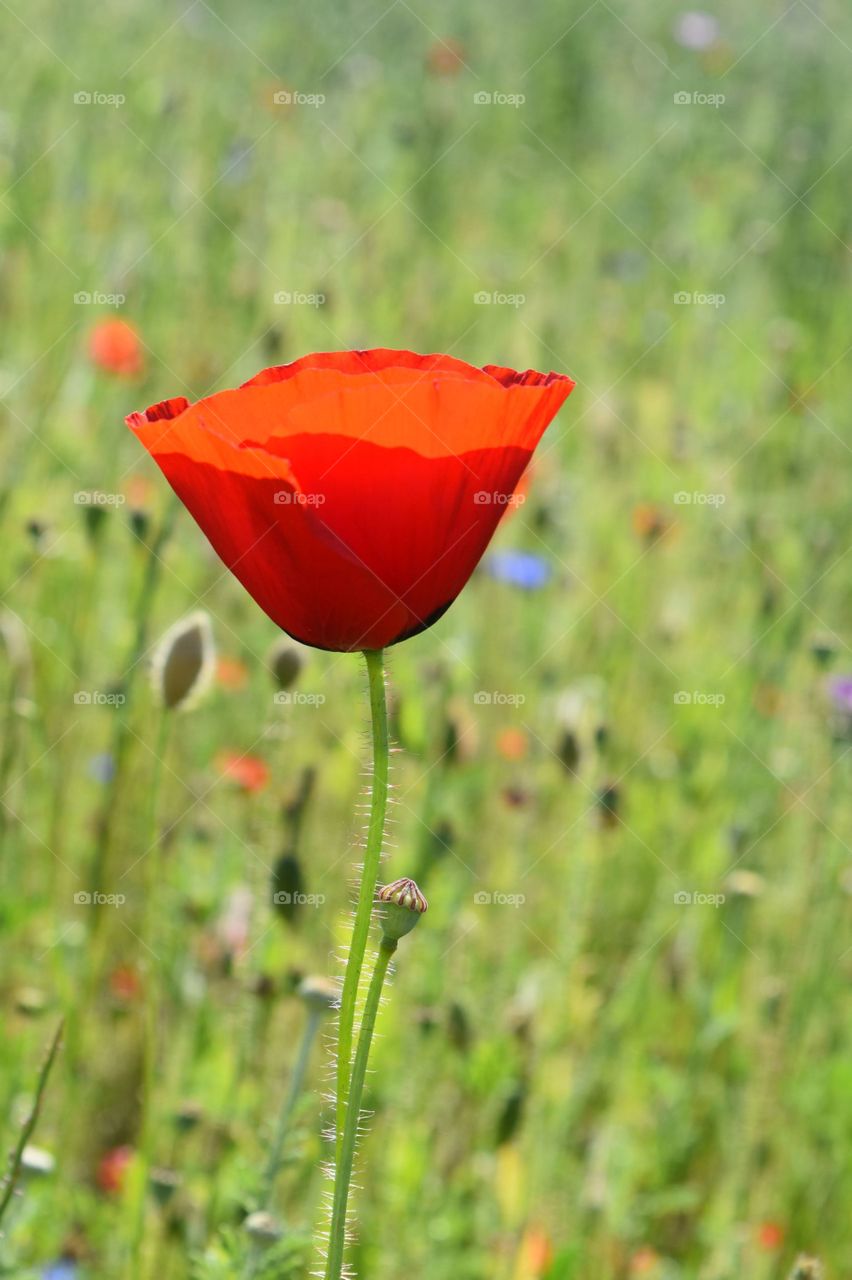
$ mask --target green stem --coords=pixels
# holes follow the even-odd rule
[[[397,948],[396,940],[383,937],[377,957],[365,1005],[352,1072],[346,1116],[341,1146],[336,1165],[332,1217],[326,1273],[326,1280],[341,1280],[342,1274],[347,1208],[366,1072],[377,1011],[390,960]]]
[[[0,1220],[4,1216],[15,1192],[25,1148],[33,1134],[38,1120],[49,1076],[60,1046],[64,1024],[64,1019],[59,1023],[40,1071],[33,1104],[20,1132],[18,1141],[11,1153],[7,1173],[0,1185]]]
[[[364,652],[368,676],[373,748],[373,774],[370,818],[356,913],[345,974],[338,1021],[336,1123],[336,1163],[339,1167],[347,1113],[355,1014],[360,980],[368,938],[372,911],[379,875],[387,798],[389,756],[387,714],[382,650]]]
[[[265,1173],[260,1200],[260,1208],[267,1211],[270,1207],[276,1178],[281,1166],[286,1139],[295,1107],[302,1092],[313,1045],[323,1014],[320,1008],[310,1008],[297,1059],[294,1065],[289,1089],[280,1112],[276,1131]]]

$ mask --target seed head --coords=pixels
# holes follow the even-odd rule
[[[396,942],[412,930],[428,907],[427,901],[415,882],[408,877],[393,881],[378,890],[377,899],[382,908],[381,925],[385,939]]]

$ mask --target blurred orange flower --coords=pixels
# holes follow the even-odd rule
[[[760,1248],[768,1252],[774,1251],[782,1245],[785,1237],[784,1227],[779,1223],[771,1221],[765,1221],[759,1225],[757,1232],[757,1242]]]
[[[144,369],[144,362],[141,341],[135,329],[126,321],[119,319],[102,320],[94,327],[89,336],[89,356],[94,364],[105,371],[127,379],[135,378],[141,375]]]
[[[265,761],[255,756],[233,752],[221,752],[217,757],[217,766],[222,776],[233,782],[243,790],[252,793],[262,790],[269,781],[270,771]]]
[[[660,506],[650,503],[640,503],[633,508],[632,517],[633,530],[636,536],[649,543],[653,543],[659,540],[669,533],[673,527],[673,523],[667,512]]]
[[[497,750],[500,756],[509,761],[520,761],[528,755],[529,744],[527,736],[523,730],[515,727],[510,727],[501,731],[497,736],[496,743]]]
[[[223,656],[218,659],[216,670],[216,679],[221,686],[229,690],[236,691],[243,689],[247,685],[249,674],[248,669],[244,663],[238,659]]]
[[[652,1247],[644,1246],[637,1251],[630,1259],[630,1275],[650,1275],[657,1269],[660,1262],[660,1257]]]

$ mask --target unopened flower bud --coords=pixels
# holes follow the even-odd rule
[[[412,930],[429,905],[415,882],[409,878],[402,878],[394,881],[378,890],[377,901],[382,905],[381,926],[385,940],[396,942]]]
[[[267,661],[275,683],[279,691],[287,691],[293,686],[301,672],[305,660],[303,654],[295,644],[286,637],[282,637],[273,646]]]
[[[243,1224],[244,1229],[249,1236],[260,1245],[270,1245],[278,1241],[283,1236],[283,1231],[278,1221],[270,1212],[259,1210],[248,1215]]]
[[[185,709],[193,705],[209,687],[215,670],[215,650],[209,614],[199,611],[169,628],[155,647],[152,662],[152,679],[156,694],[166,709]]]
[[[309,975],[302,980],[297,989],[297,995],[308,1008],[323,1012],[331,1010],[339,1004],[340,992],[338,985],[331,980],[319,975]]]

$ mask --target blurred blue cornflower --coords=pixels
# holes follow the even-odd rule
[[[484,563],[485,570],[493,579],[527,590],[535,590],[545,586],[550,579],[552,572],[549,562],[535,553],[512,549],[495,551],[487,557]]]
[[[48,1265],[42,1274],[42,1280],[79,1280],[80,1274],[77,1262],[70,1258],[60,1258]]]

